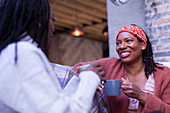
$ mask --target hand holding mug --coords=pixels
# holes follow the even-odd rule
[[[130,82],[122,78],[120,79],[123,81],[121,87],[122,90],[124,94],[132,98],[134,98],[138,99],[141,103],[145,104],[147,94],[138,87],[137,85]]]

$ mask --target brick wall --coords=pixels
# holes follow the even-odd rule
[[[170,62],[170,0],[145,0],[145,9],[146,13],[145,17],[146,27],[146,31],[149,37],[152,44],[154,56],[155,61],[158,62]]]

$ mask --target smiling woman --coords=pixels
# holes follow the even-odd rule
[[[108,106],[108,111],[112,113],[138,113],[136,112],[144,113],[159,110],[163,112],[170,112],[170,101],[169,97],[170,87],[170,75],[169,77],[170,69],[167,67],[154,62],[152,48],[150,41],[146,33],[139,27],[133,24],[125,26],[118,31],[116,38],[116,50],[120,58],[118,59],[114,57],[101,59],[94,62],[98,62],[102,65],[103,69],[106,73],[106,80],[118,79],[123,81],[121,85],[122,91],[120,96],[105,96]],[[89,64],[93,62],[91,62],[84,63],[79,63],[75,65],[73,69],[76,71],[76,68],[84,64]]]
[[[130,64],[131,63],[140,61],[140,63],[144,62],[142,60],[142,51],[140,51],[146,49],[146,43],[143,42],[145,41],[139,41],[138,38],[135,37],[135,36],[128,32],[123,32],[119,34],[116,42],[117,46],[116,45],[116,50],[119,56],[122,61],[123,62],[127,64]]]

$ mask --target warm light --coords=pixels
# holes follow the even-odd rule
[[[108,27],[107,24],[103,30],[103,34],[106,36],[108,36]]]
[[[84,33],[80,28],[76,26],[73,32],[70,33],[75,36],[80,36],[84,34]]]
[[[108,32],[104,32],[104,35],[107,36],[108,36]]]
[[[75,8],[76,12],[75,16],[76,22],[75,26],[72,32],[70,33],[74,36],[78,36],[76,37],[83,35],[84,35],[84,33],[79,26],[78,19],[78,14],[77,7],[77,3],[76,1]]]

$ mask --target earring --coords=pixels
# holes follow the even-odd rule
[[[39,22],[38,26],[41,27],[41,24]]]
[[[144,56],[143,61],[146,62],[146,57],[145,58]]]

